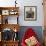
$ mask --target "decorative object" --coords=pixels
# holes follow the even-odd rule
[[[15,10],[10,10],[9,14],[12,15],[16,15],[18,12]]]
[[[5,24],[8,24],[8,19],[9,18],[5,19]]]
[[[15,27],[14,32],[17,32],[16,28]]]
[[[18,40],[18,33],[16,28],[14,26],[14,30],[12,30],[16,33],[14,33],[14,37],[13,37],[15,42],[15,40]]]
[[[13,40],[16,41],[14,40],[18,40],[18,32],[14,32]]]
[[[2,10],[2,15],[9,15],[9,10]]]
[[[35,6],[24,6],[24,19],[28,21],[33,21],[37,19],[37,7]]]
[[[8,16],[4,16],[3,14],[2,23],[4,24],[8,24]]]
[[[17,3],[16,1],[18,0],[15,0],[15,8]]]

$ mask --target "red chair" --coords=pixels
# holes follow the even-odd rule
[[[27,39],[33,36],[37,39],[38,42],[37,43],[35,46],[41,46],[40,42],[38,41],[37,36],[33,29],[32,28],[28,28],[25,33],[23,38],[22,39],[21,46],[27,46],[26,42],[24,41]]]

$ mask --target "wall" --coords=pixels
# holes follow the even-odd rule
[[[20,14],[19,19],[19,24],[22,26],[43,26],[44,22],[43,24],[43,16],[44,18],[43,13],[43,11],[42,0],[37,0],[39,1],[35,0],[31,1],[33,0],[20,0],[22,1],[18,0],[17,1],[18,4],[16,5],[19,6],[20,10],[19,8],[19,16]],[[25,21],[24,18],[24,6],[37,6],[37,20],[35,21]],[[11,6],[15,6],[15,5],[14,1],[16,0],[8,0],[10,1],[6,0],[0,0],[0,6],[3,7],[5,6],[6,8],[7,6],[10,7]],[[12,17],[11,16],[11,18],[12,18]],[[9,18],[9,20],[10,20],[10,19]]]

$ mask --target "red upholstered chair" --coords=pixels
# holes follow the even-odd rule
[[[25,33],[23,38],[22,38],[21,46],[41,46],[40,42],[38,41],[36,33],[34,31],[32,28],[28,28]],[[28,45],[28,43],[31,44],[31,42],[28,42],[28,41],[31,41],[32,39],[35,39],[34,41],[37,43],[35,45]],[[29,40],[29,39],[31,39]],[[36,39],[35,38],[36,38]],[[28,39],[28,40],[27,40]]]

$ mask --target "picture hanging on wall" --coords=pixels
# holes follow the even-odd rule
[[[27,21],[33,21],[37,20],[37,6],[24,6],[24,20]]]

